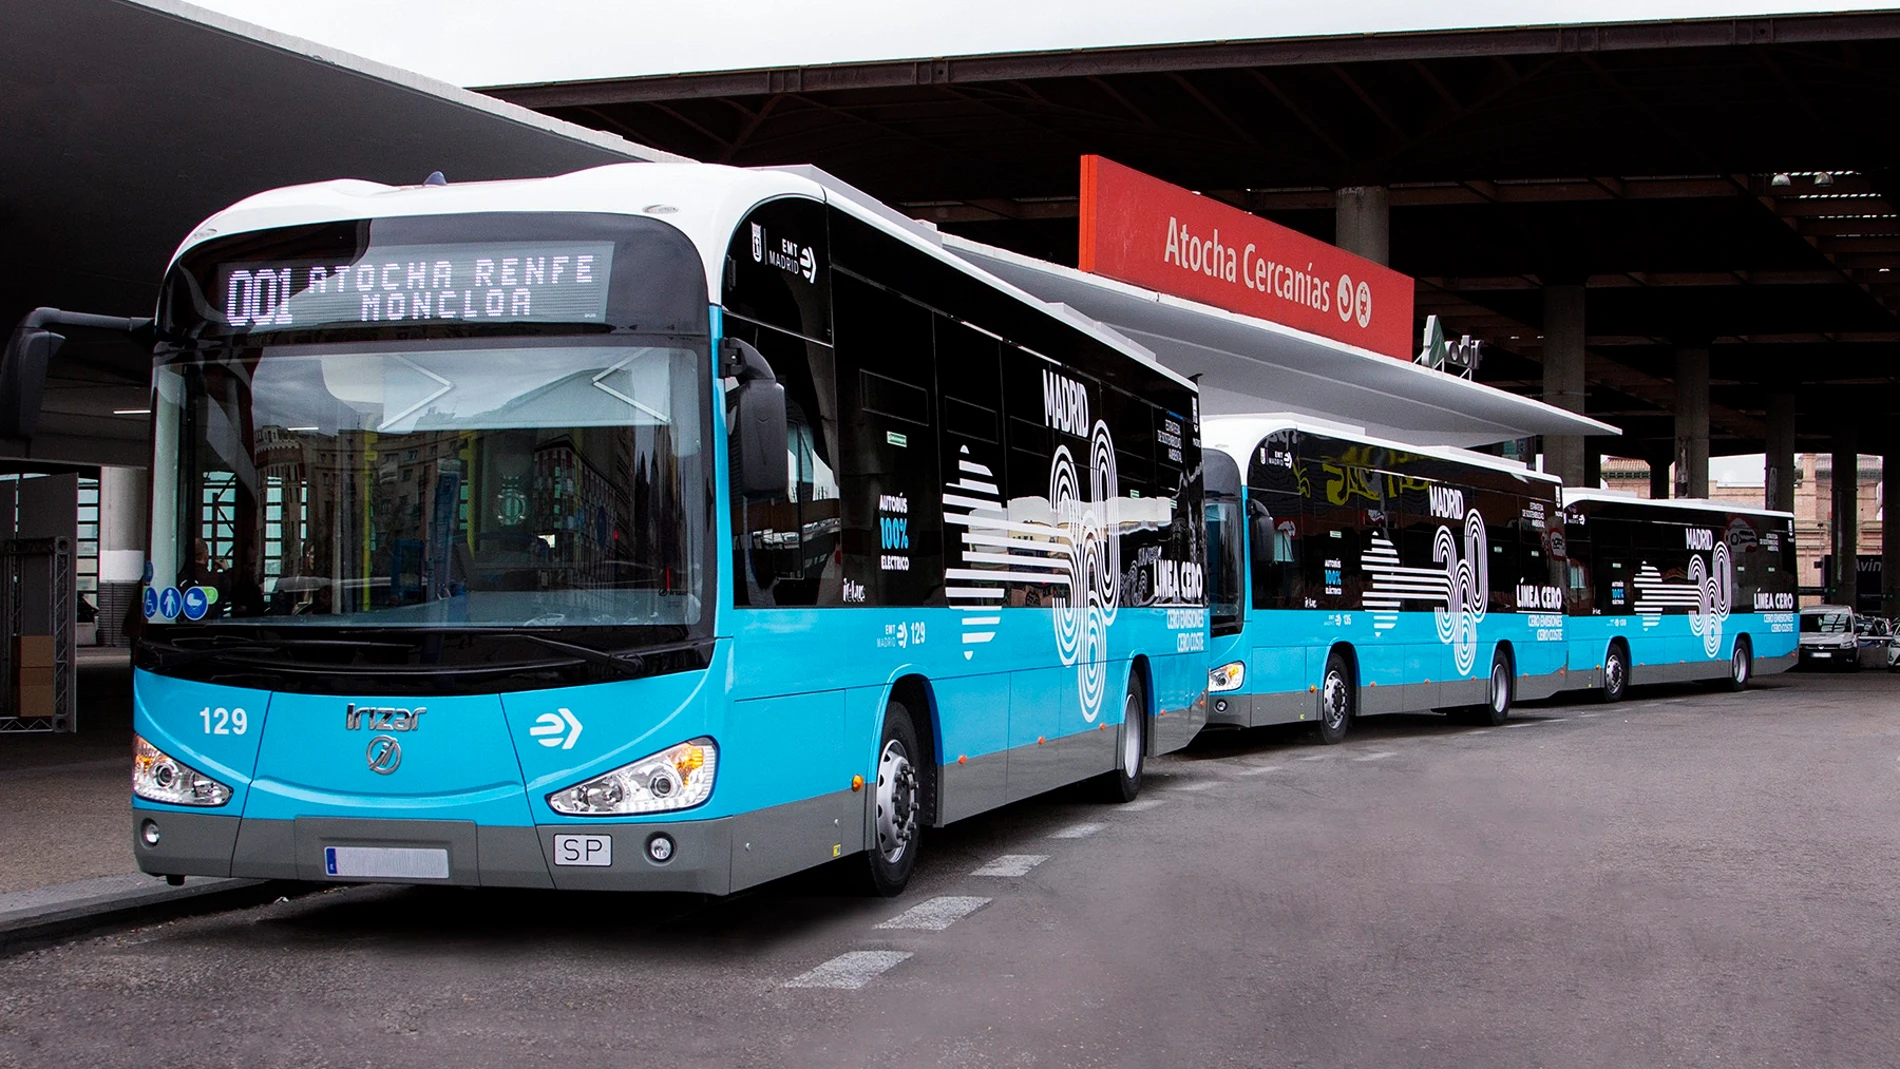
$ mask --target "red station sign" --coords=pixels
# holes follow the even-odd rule
[[[1084,271],[1275,322],[1405,360],[1412,359],[1414,284],[1410,277],[1254,215],[1092,154],[1081,159],[1079,267]]]

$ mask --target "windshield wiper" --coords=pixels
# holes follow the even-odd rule
[[[607,669],[629,677],[646,675],[646,660],[641,649],[605,650],[552,638],[531,632],[507,628],[451,627],[403,627],[386,633],[451,637],[480,636],[519,639],[567,654],[571,659],[570,663],[583,663]]]

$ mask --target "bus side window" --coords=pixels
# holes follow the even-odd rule
[[[1304,587],[1300,565],[1300,498],[1290,495],[1252,490],[1248,502],[1248,545],[1252,558],[1252,606],[1258,609],[1303,608]]]
[[[838,437],[835,375],[830,348],[764,327],[729,318],[727,333],[755,345],[787,392],[787,489],[783,497],[768,501],[734,499],[735,555],[734,603],[755,606],[806,606],[838,603],[842,584],[836,558],[839,539],[839,487],[835,465]]]
[[[841,470],[844,575],[851,582],[847,603],[892,606],[942,605],[944,580],[943,483],[938,457],[934,317],[928,309],[893,291],[849,275],[841,267],[833,276],[834,316],[846,461]]]

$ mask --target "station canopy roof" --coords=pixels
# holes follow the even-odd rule
[[[1728,4],[1737,16],[1089,48],[703,72],[490,87],[500,97],[692,156],[741,164],[811,163],[839,175],[905,212],[976,241],[1056,262],[1076,263],[1077,156],[1094,153],[1325,240],[1333,240],[1337,189],[1383,186],[1390,201],[1390,266],[1416,279],[1416,310],[1487,343],[1480,378],[1515,392],[1541,391],[1545,291],[1554,284],[1585,288],[1587,412],[1623,427],[1625,437],[1601,448],[1660,461],[1674,456],[1675,365],[1682,349],[1710,349],[1712,452],[1760,451],[1770,397],[1796,396],[1802,449],[1826,448],[1829,435],[1858,418],[1865,439],[1900,422],[1900,124],[1900,10],[1760,15],[1769,4]]]

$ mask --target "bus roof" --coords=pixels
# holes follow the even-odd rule
[[[1759,515],[1793,520],[1793,513],[1768,509],[1719,500],[1683,498],[1655,499],[1639,497],[1626,492],[1566,487],[1563,492],[1563,504],[1594,502],[1635,505],[1641,507],[1658,509],[1673,508],[1702,511]]]
[[[1555,484],[1560,481],[1555,476],[1532,469],[1520,462],[1488,454],[1446,446],[1421,446],[1370,435],[1358,427],[1286,413],[1204,416],[1202,430],[1204,446],[1228,454],[1244,471],[1253,450],[1265,437],[1276,431],[1291,429],[1420,455],[1502,472],[1532,480]]]
[[[931,227],[908,218],[814,166],[741,168],[717,164],[632,162],[606,165],[549,177],[431,185],[394,186],[350,178],[272,189],[250,196],[208,218],[173,252],[173,261],[198,243],[243,232],[353,219],[497,212],[582,212],[643,216],[661,221],[684,233],[701,253],[709,291],[717,301],[723,281],[723,259],[735,228],[753,207],[775,197],[800,196],[825,202],[937,260],[1075,328],[1188,389],[1198,389],[1190,379],[1158,363],[1153,353],[1111,328],[1062,304],[1046,301],[945,250]]]

